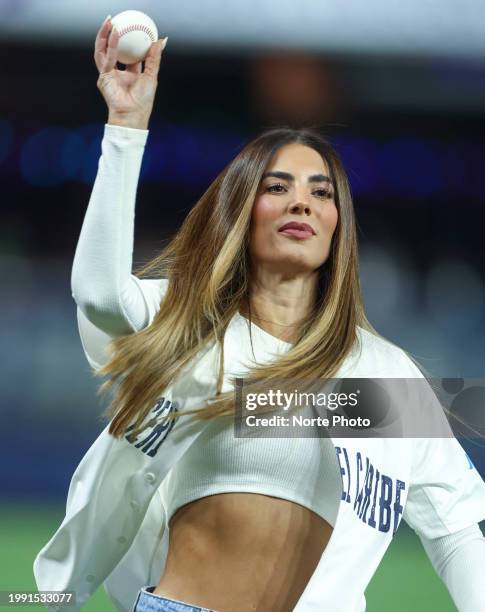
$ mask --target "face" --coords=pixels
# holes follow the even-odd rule
[[[328,259],[331,243],[338,219],[338,212],[335,202],[335,191],[331,180],[328,166],[317,151],[298,142],[282,146],[275,154],[263,174],[263,178],[259,186],[252,212],[250,232],[250,252],[253,265],[262,265],[275,271],[282,272],[287,276],[316,270]],[[279,229],[288,223],[307,224],[310,231]]]

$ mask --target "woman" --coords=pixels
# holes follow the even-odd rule
[[[216,612],[314,610],[356,611],[365,609],[364,591],[403,516],[419,535],[460,610],[476,610],[485,605],[485,592],[475,573],[484,563],[484,542],[476,523],[485,517],[485,486],[456,440],[284,438],[251,440],[232,436],[233,384],[238,374],[248,383],[300,377],[423,377],[407,354],[378,336],[365,318],[359,290],[354,216],[346,176],[334,151],[314,130],[270,129],[246,146],[210,186],[168,246],[140,272],[157,272],[154,278],[141,279],[131,274],[136,186],[154,98],[163,40],[153,44],[144,66],[130,65],[124,73],[116,70],[117,34],[106,20],[94,43],[99,87],[109,108],[98,172],[76,251],[71,282],[85,352],[97,375],[110,375],[102,391],[117,383],[116,395],[106,414],[112,420],[76,469],[69,491],[65,520],[35,560],[34,569],[39,589],[74,590],[80,606],[103,580],[114,602],[121,610],[210,610]]]

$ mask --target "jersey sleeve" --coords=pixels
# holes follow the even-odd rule
[[[71,275],[71,293],[77,305],[88,320],[101,330],[111,335],[121,335],[142,329],[148,319],[142,293],[132,274],[135,206],[136,194],[143,154],[149,130],[137,129],[105,124],[97,173],[75,251]]]
[[[419,536],[427,538],[438,538],[458,531],[485,519],[485,483],[455,436],[445,438],[414,438],[414,454],[409,491],[403,515],[404,520],[410,525]]]
[[[412,454],[408,496],[403,513],[403,518],[420,537],[431,539],[445,536],[461,530],[485,519],[485,483],[459,442],[454,435],[440,401],[428,380],[408,356],[401,363],[402,371],[413,381],[409,388],[415,405],[415,411],[411,412],[412,418],[415,422],[409,430]],[[434,433],[436,437],[414,437],[417,426],[422,431]]]
[[[83,222],[74,257],[71,275],[71,292],[77,306],[77,320],[82,345],[90,366],[95,368],[105,363],[108,358],[106,347],[113,338],[138,331],[149,325],[153,319],[168,285],[168,279],[140,279],[132,274],[132,267],[134,240],[134,225],[136,194],[143,155],[148,135],[148,130],[105,124],[97,173]]]
[[[162,300],[168,288],[169,279],[139,279],[132,274],[130,285],[125,297],[125,308],[129,313],[132,304],[137,304],[132,308],[137,308],[141,313],[144,319],[141,329],[150,325],[159,309]],[[79,306],[77,306],[77,320],[79,333],[83,350],[89,365],[94,369],[103,366],[109,359],[108,344],[119,334],[108,331],[90,321]]]
[[[474,524],[455,533],[439,538],[432,539],[420,538],[423,546],[436,572],[440,576],[447,588],[459,612],[475,612],[479,610],[485,610],[485,582],[483,578],[485,571],[485,539],[478,525]]]

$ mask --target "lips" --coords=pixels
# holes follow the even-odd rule
[[[301,233],[305,235],[315,235],[316,233],[312,226],[306,223],[301,223],[293,221],[288,223],[287,223],[280,227],[278,231],[282,232],[286,230],[294,230],[296,234],[296,232]]]

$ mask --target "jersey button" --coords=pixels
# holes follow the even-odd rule
[[[95,578],[95,576],[90,574],[86,576],[86,581],[89,582],[94,582]]]
[[[137,501],[133,500],[131,500],[130,503],[131,508],[135,511],[137,511],[139,509],[139,505]]]
[[[125,544],[127,542],[127,538],[123,536],[118,536],[117,538],[117,542],[120,544]]]
[[[147,472],[145,475],[145,480],[148,484],[152,484],[154,483],[156,479],[155,474],[151,472]]]

